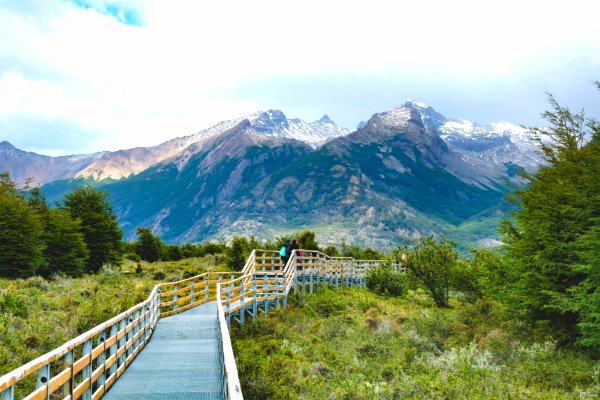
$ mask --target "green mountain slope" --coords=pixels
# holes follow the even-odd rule
[[[343,237],[349,242],[381,248],[404,241],[413,236],[444,233],[450,238],[457,238],[463,248],[491,235],[498,240],[492,228],[497,218],[495,213],[481,214],[502,202],[502,178],[482,165],[475,165],[447,147],[436,131],[424,124],[419,115],[408,108],[398,107],[385,113],[375,114],[366,125],[349,135],[339,138],[316,150],[297,140],[261,135],[246,119],[227,131],[201,143],[192,145],[182,153],[136,175],[108,183],[102,181],[102,188],[109,192],[127,238],[133,239],[136,227],[149,227],[166,242],[185,243],[243,234],[264,238],[308,228],[317,231],[321,243],[339,244]],[[46,186],[54,197],[82,181],[59,181]],[[486,229],[472,229],[465,225],[475,214],[480,216]]]

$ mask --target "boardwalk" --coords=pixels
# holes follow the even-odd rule
[[[278,250],[253,250],[242,272],[209,272],[179,281],[156,284],[148,299],[0,378],[0,400],[15,400],[15,390],[27,376],[37,374],[36,389],[26,396],[27,400],[59,399],[68,400],[143,400],[210,399],[243,400],[228,329],[231,322],[243,324],[250,318],[254,320],[274,309],[286,308],[289,291],[313,292],[323,285],[365,287],[364,278],[368,270],[381,264],[381,260],[358,260],[342,257],[330,257],[318,251],[294,251],[286,265],[282,265]],[[402,269],[395,261],[391,261],[395,272],[401,273]]]
[[[104,400],[190,400],[219,399],[223,398],[220,388],[220,368],[218,356],[217,302],[210,302],[184,313],[159,320],[151,341],[105,396]]]

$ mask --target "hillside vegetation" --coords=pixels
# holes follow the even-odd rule
[[[438,308],[425,293],[419,290],[410,292],[406,298],[386,298],[362,289],[347,288],[336,291],[325,287],[317,293],[291,296],[287,309],[270,313],[268,318],[260,317],[256,324],[232,325],[232,341],[243,392],[246,399],[304,399],[308,400],[393,399],[566,399],[595,398],[600,395],[598,362],[579,349],[556,346],[550,330],[538,329],[510,316],[505,307],[495,301],[481,300],[474,304],[452,299],[452,308]]]
[[[175,281],[209,271],[226,271],[225,256],[219,254],[183,260],[178,262],[166,262],[150,264],[145,262],[140,263],[142,272],[136,273],[137,264],[129,260],[124,260],[123,268],[104,266],[97,274],[74,278],[57,275],[48,280],[38,276],[25,279],[0,279],[0,376],[56,348],[101,323],[115,316],[147,298],[155,284],[166,281]],[[35,387],[35,376],[27,377],[23,385],[19,384],[16,399],[22,393],[30,393]]]

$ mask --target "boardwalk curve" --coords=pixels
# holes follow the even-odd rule
[[[332,257],[316,251],[296,250],[284,266],[277,251],[253,250],[241,272],[216,272],[203,274],[177,282],[162,283],[155,286],[148,299],[46,354],[5,375],[0,378],[0,400],[15,400],[15,387],[27,377],[37,373],[36,390],[27,395],[23,400],[62,399],[66,400],[177,399],[214,399],[243,400],[228,329],[232,319],[243,325],[247,318],[255,319],[261,314],[267,315],[270,310],[286,307],[289,291],[312,291],[321,285],[365,287],[364,279],[369,269],[378,266],[382,261]],[[391,261],[397,273],[402,272],[401,266]]]

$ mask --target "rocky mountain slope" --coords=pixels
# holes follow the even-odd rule
[[[463,120],[450,120],[428,106],[408,100],[403,106],[374,115],[352,133],[336,125],[326,116],[312,123],[287,118],[281,111],[271,110],[224,122],[191,136],[174,139],[152,148],[138,148],[109,153],[83,168],[75,178],[56,181],[43,186],[50,199],[59,199],[74,187],[86,183],[102,187],[109,192],[128,239],[134,239],[136,227],[149,227],[166,242],[185,243],[202,241],[241,234],[267,238],[308,228],[318,232],[321,243],[338,244],[343,236],[350,242],[384,248],[391,243],[398,243],[413,236],[444,233],[464,248],[468,245],[486,246],[498,243],[497,222],[508,209],[503,199],[506,180],[517,165],[534,170],[539,161],[525,131],[504,122],[485,127]]]
[[[102,188],[109,191],[127,238],[133,240],[136,226],[148,227],[168,242],[185,243],[243,234],[266,238],[306,228],[315,229],[324,243],[338,243],[344,235],[350,241],[380,248],[417,235],[443,233],[471,244],[487,237],[488,231],[474,235],[460,231],[459,225],[496,206],[503,199],[502,183],[505,176],[479,159],[467,157],[446,144],[435,129],[428,125],[417,111],[411,107],[399,106],[386,112],[376,114],[361,128],[347,135],[339,137],[315,149],[308,143],[284,136],[294,123],[275,112],[268,112],[256,118],[242,120],[228,130],[192,143],[145,170],[126,179],[106,183]],[[58,182],[45,186],[51,197],[85,181],[83,176],[75,180]],[[330,124],[324,117],[319,123]]]
[[[17,180],[22,183],[29,177],[34,177],[37,183],[43,184],[58,180],[71,178],[84,168],[107,154],[107,152],[101,152],[88,154],[54,157],[41,155],[31,152],[27,152],[16,148],[6,141],[0,142],[0,172],[8,171],[12,179]]]
[[[57,180],[77,177],[97,181],[106,180],[117,180],[137,174],[168,159],[176,157],[192,145],[204,142],[230,129],[242,121],[247,120],[254,129],[265,137],[296,139],[316,148],[329,141],[349,133],[347,129],[337,125],[326,115],[319,120],[309,123],[299,119],[288,119],[280,110],[269,110],[265,112],[258,112],[245,117],[225,121],[192,135],[173,139],[153,147],[139,147],[111,152],[101,152],[92,154],[57,157],[42,156],[34,153],[18,150],[7,142],[0,143],[0,171],[9,171],[13,178],[21,181],[32,176],[42,184]]]
[[[438,131],[442,139],[451,147],[467,157],[479,160],[503,173],[509,173],[513,166],[518,166],[530,172],[535,171],[542,161],[537,151],[538,147],[531,139],[527,129],[503,121],[484,126],[475,123],[464,119],[457,120],[449,119],[438,113],[431,107],[424,104],[407,100],[404,106],[415,110],[421,117],[425,123]]]

